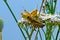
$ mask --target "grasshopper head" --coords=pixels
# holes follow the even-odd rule
[[[30,17],[30,14],[26,13],[22,14],[24,13],[20,14],[22,15],[22,18],[27,19],[27,17]]]

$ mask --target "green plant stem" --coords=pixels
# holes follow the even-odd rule
[[[38,29],[34,40],[38,40],[37,36],[38,38],[38,31],[39,33]]]
[[[29,38],[30,38],[29,35],[28,30],[25,30],[28,37]]]
[[[46,38],[46,34],[44,30],[43,31],[43,27],[42,30]],[[46,39],[45,38],[45,40],[46,40]]]
[[[54,0],[55,3],[54,8],[54,14],[56,9],[57,0]]]
[[[46,40],[51,40],[52,32],[52,26],[50,24],[49,26],[50,22],[49,24],[47,23],[49,25],[46,25],[47,30],[46,31]]]
[[[42,40],[42,38],[39,28],[38,29],[40,37],[41,40]]]
[[[32,35],[35,29],[36,28],[33,28],[29,36],[29,40],[31,40]]]
[[[50,2],[51,14],[55,14],[53,12],[54,9],[53,8],[53,0],[50,0]]]
[[[42,29],[42,30],[45,35],[45,32],[43,28]]]
[[[29,39],[30,40],[30,36],[29,35],[27,26],[29,26],[25,24],[26,29],[25,27],[24,29]]]
[[[2,40],[2,32],[0,32],[0,40]]]
[[[58,37],[60,30],[60,25],[57,26],[59,27],[57,32],[56,39],[55,40],[59,39],[58,38]]]
[[[54,35],[52,33],[53,40],[55,40]],[[55,28],[51,31],[54,32]],[[55,27],[55,26],[54,25],[54,27]]]
[[[27,28],[23,28],[23,29],[26,33],[29,39],[29,34]]]
[[[58,29],[57,33],[56,38],[55,40],[57,40],[58,39],[59,31]]]
[[[2,32],[3,28],[3,19],[0,18],[0,32]]]
[[[15,16],[10,7],[7,2],[4,1],[6,4],[12,15],[16,22],[17,23],[18,22]]]
[[[42,0],[41,7],[40,5],[39,15],[41,11],[43,6],[44,0]]]
[[[12,15],[16,22],[17,23],[18,22],[14,14],[11,9],[6,0],[3,1],[6,3],[6,4]],[[25,39],[26,40],[26,38],[22,30],[18,24],[18,28],[19,26],[21,33],[22,31],[23,36]]]
[[[52,33],[53,40],[55,40],[53,35]]]

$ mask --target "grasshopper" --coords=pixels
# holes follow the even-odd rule
[[[42,28],[44,26],[43,21],[39,19],[39,15],[41,14],[37,14],[37,10],[33,10],[30,14],[27,10],[23,10],[25,11],[24,15],[23,13],[21,14],[23,18],[27,20],[29,23],[35,27],[39,27]]]

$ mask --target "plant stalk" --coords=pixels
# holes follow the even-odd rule
[[[57,33],[56,38],[55,40],[57,40],[58,39],[59,31],[58,29]]]
[[[38,28],[40,39],[42,40],[42,38],[39,28]]]
[[[12,15],[16,22],[17,23],[18,22],[13,12],[7,2],[7,0],[4,0],[4,1],[8,8]],[[25,40],[26,40],[26,38],[22,30],[19,25],[18,26],[20,29],[21,33],[22,33]]]
[[[2,40],[2,32],[0,32],[0,40]]]

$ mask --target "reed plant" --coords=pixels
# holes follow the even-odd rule
[[[34,34],[34,32],[36,32],[36,35],[34,36],[35,37],[34,40],[39,40],[38,37],[40,37],[40,40],[43,40],[43,38],[41,34],[41,31],[40,30],[42,30],[44,34],[45,37],[45,40],[60,40],[58,39],[58,36],[60,32],[60,22],[54,20],[53,21],[51,20],[51,16],[47,20],[44,20],[44,24],[45,26],[41,28],[40,27],[35,27],[35,25],[31,26],[30,23],[24,21],[24,22],[22,22],[20,21],[20,24],[17,19],[13,12],[11,9],[8,3],[7,0],[4,0],[4,1],[9,10],[10,11],[14,19],[14,18],[24,38],[24,40],[31,40],[32,36]],[[41,7],[39,12],[41,12],[41,9],[46,15],[48,14],[53,16],[55,15],[55,11],[56,11],[57,0],[41,0],[42,1]],[[53,33],[56,27],[58,27],[58,30],[55,39]],[[28,20],[33,23],[32,24],[35,22]],[[43,29],[43,28],[46,27],[46,30]],[[29,32],[28,30],[30,30]],[[39,36],[38,36],[39,33]],[[43,5],[43,4],[45,4]],[[28,12],[27,12],[28,13]],[[47,16],[48,17],[48,16]],[[31,19],[32,20],[32,19]],[[36,22],[36,21],[35,21]],[[36,25],[37,25],[37,24]],[[25,34],[26,33],[26,34]]]

